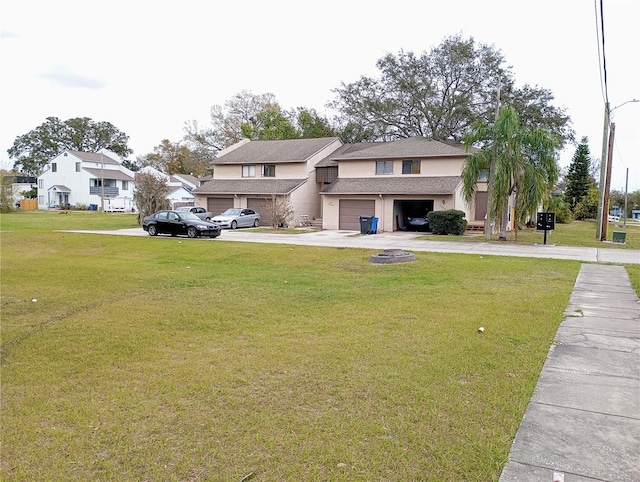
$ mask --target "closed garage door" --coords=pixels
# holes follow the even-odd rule
[[[261,216],[261,225],[266,226],[271,226],[272,222],[270,210],[265,208],[265,203],[270,202],[270,199],[262,198],[247,198],[247,208],[251,209],[260,214]]]
[[[207,210],[215,215],[221,214],[223,212],[227,209],[234,207],[234,202],[233,198],[207,198]]]
[[[375,200],[339,200],[339,229],[344,230],[360,230],[360,225],[359,216],[375,216]]]

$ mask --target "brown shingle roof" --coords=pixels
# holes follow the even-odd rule
[[[198,194],[246,194],[259,195],[282,194],[288,194],[304,183],[306,179],[250,179],[224,180],[215,180],[209,181],[202,186],[195,188],[192,192]]]
[[[342,195],[351,194],[400,194],[423,195],[434,195],[453,194],[456,188],[461,182],[460,176],[444,176],[442,177],[387,177],[365,178],[345,178],[337,180],[322,190],[320,194]]]
[[[335,137],[324,138],[254,141],[248,142],[213,160],[212,165],[229,164],[285,163],[300,162],[305,162],[311,157],[339,139]]]

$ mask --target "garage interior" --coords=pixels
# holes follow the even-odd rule
[[[409,217],[425,217],[427,213],[434,210],[434,200],[394,200],[394,230],[405,230],[405,220]]]

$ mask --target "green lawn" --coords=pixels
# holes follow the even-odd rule
[[[595,221],[576,221],[566,224],[557,223],[554,230],[547,233],[547,243],[565,246],[575,246],[601,248],[630,249],[640,249],[640,221],[628,221],[626,226],[621,223],[609,223],[607,227],[607,241],[603,242],[596,239],[597,226]],[[542,244],[544,240],[544,232],[538,232],[534,227],[517,231],[517,240],[515,231],[507,232],[507,243],[532,244]],[[484,234],[477,234],[461,236],[437,236],[429,234],[422,238],[426,240],[434,239],[440,240],[486,242]],[[625,233],[625,243],[612,243],[613,231],[620,231]],[[489,242],[504,243],[498,240],[498,235],[492,235]]]
[[[251,473],[256,481],[306,480],[357,481],[385,480],[480,481],[497,480],[569,298],[580,264],[573,261],[420,253],[413,264],[370,265],[368,250],[237,243],[218,240],[111,236],[54,232],[58,229],[111,229],[136,226],[135,216],[74,212],[64,215],[56,213],[1,214],[2,404],[2,437],[1,480],[130,481],[240,480]]]

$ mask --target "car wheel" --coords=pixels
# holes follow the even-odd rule
[[[193,226],[189,226],[187,230],[187,234],[189,238],[196,238],[198,237],[198,233],[197,229]]]
[[[253,225],[255,227],[259,227],[259,225],[260,223],[258,219],[255,219]]]
[[[148,228],[148,234],[151,236],[155,236],[158,234],[157,229],[158,228],[154,225],[149,225]]]
[[[230,226],[232,230],[237,228],[237,223],[234,219],[234,221],[232,221]]]

